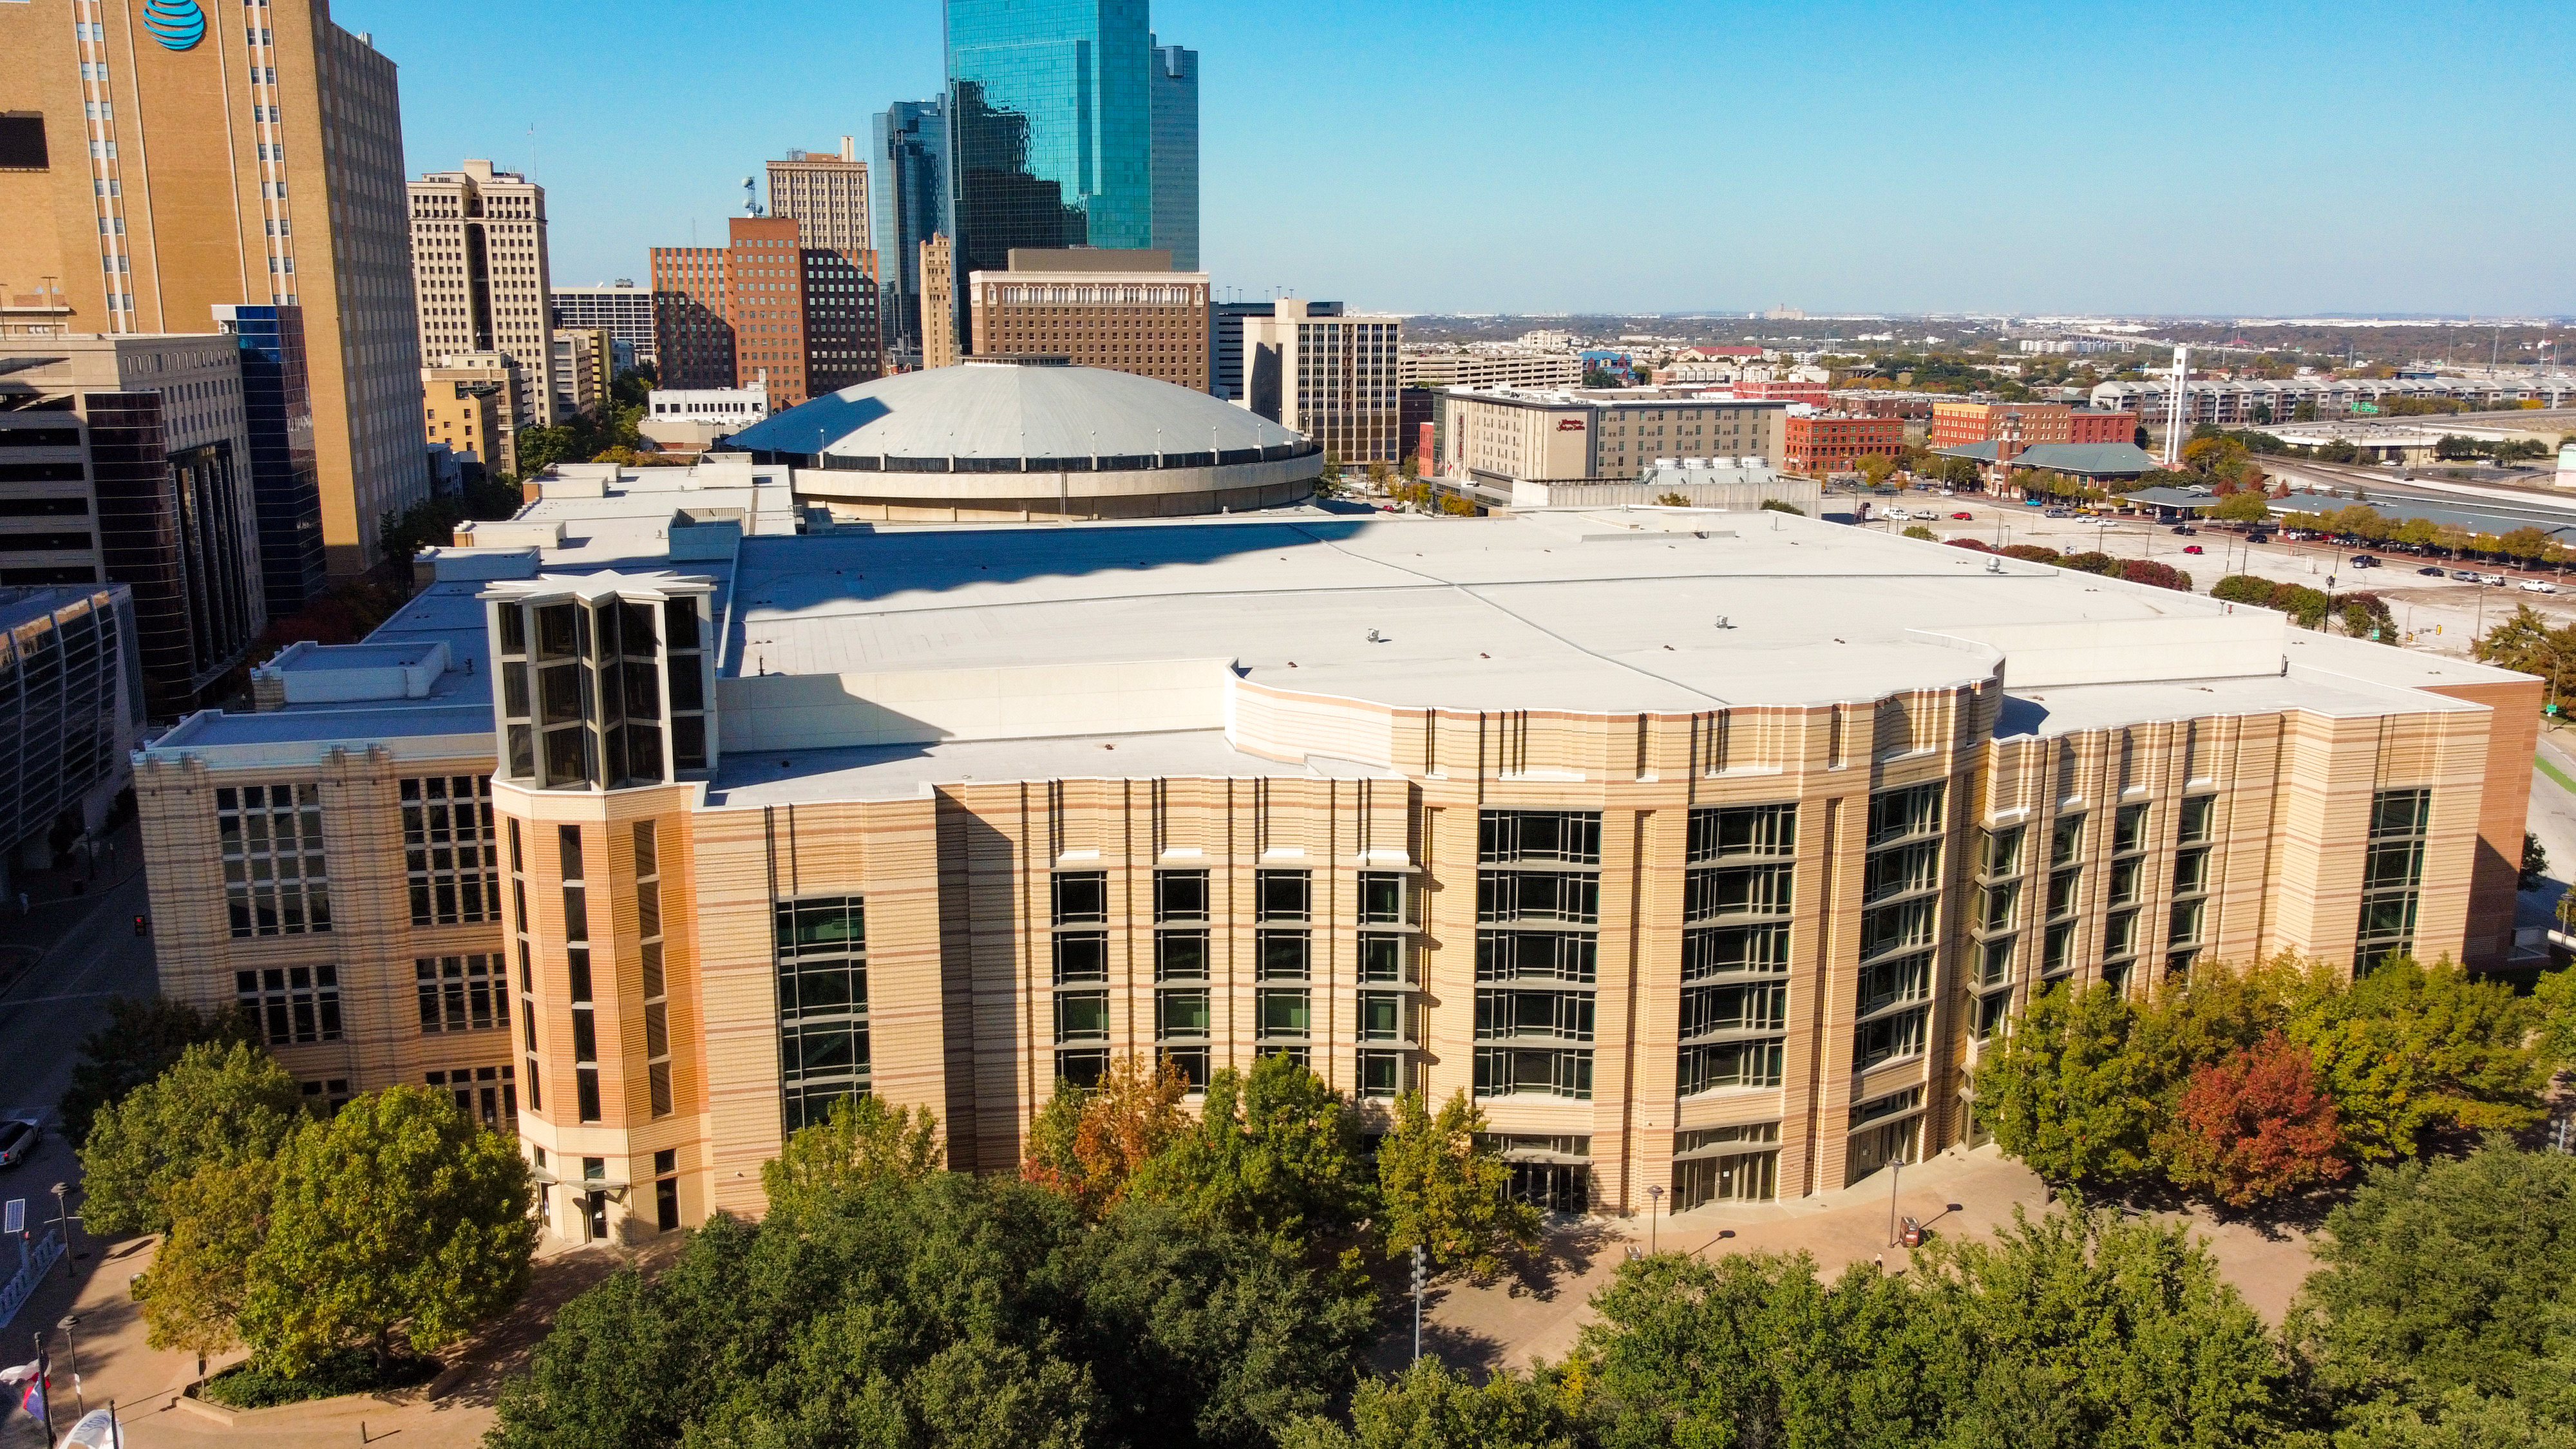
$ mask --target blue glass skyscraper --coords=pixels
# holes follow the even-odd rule
[[[1151,246],[1170,251],[1175,271],[1199,271],[1198,120],[1198,54],[1183,47],[1154,45],[1151,51],[1151,151],[1152,177]]]
[[[1151,43],[1148,0],[945,0],[945,23],[957,273],[961,303],[969,273],[1006,269],[1010,248],[1145,248],[1153,238]]]
[[[898,102],[873,118],[871,235],[880,256],[880,323],[888,363],[916,368],[920,361],[920,245],[934,235],[954,235],[950,210],[948,133],[942,101]]]
[[[232,336],[241,354],[244,414],[251,455],[249,461],[267,617],[281,621],[293,615],[327,586],[314,422],[300,305],[216,305],[214,314],[222,331]]]

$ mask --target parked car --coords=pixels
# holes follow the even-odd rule
[[[1912,521],[1913,516],[1907,509],[1896,507],[1890,507],[1884,511],[1883,518],[1894,521]]]
[[[2350,566],[2357,569],[2376,567],[2380,566],[2381,560],[2374,556],[2367,554],[2355,554],[2349,560]]]
[[[2250,544],[2258,544],[2271,542],[2272,537],[2270,533],[2259,530],[2246,533],[2246,541]]]
[[[2428,565],[2416,569],[2418,575],[2440,578],[2446,576],[2446,570],[2440,566]]]
[[[2063,519],[2072,517],[2072,513],[2068,510],[2060,508],[2052,508],[2044,511],[2043,517],[2051,519]]]
[[[2475,583],[2482,581],[2481,575],[2473,570],[2455,568],[2450,571],[2449,575],[2453,580]]]
[[[2203,555],[2205,551],[2202,545],[2194,544],[2184,546],[2182,553],[2189,555]]]
[[[42,1123],[29,1119],[0,1120],[0,1167],[13,1167],[19,1165],[32,1155],[42,1138]]]
[[[2192,536],[2198,532],[2195,528],[2186,524],[2175,524],[2171,530],[2173,534],[2184,536]]]
[[[1960,510],[1951,512],[1950,518],[1954,520],[1973,521],[1974,515],[1971,511]]]
[[[2482,576],[2481,581],[2491,586],[2498,587],[2506,587],[2510,581],[2506,575],[2499,573],[2487,573]]]
[[[2558,592],[2557,586],[2551,582],[2539,579],[2525,579],[2519,585],[2522,591],[2546,594],[2554,594]]]

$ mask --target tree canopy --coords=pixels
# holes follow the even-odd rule
[[[237,1008],[227,1008],[208,1015],[183,1002],[157,997],[139,999],[115,997],[106,1002],[111,1022],[81,1041],[68,1088],[59,1105],[63,1134],[74,1144],[86,1142],[97,1112],[153,1079],[179,1059],[186,1047],[202,1042],[252,1042],[258,1039],[252,1024]]]
[[[1461,1089],[1434,1115],[1421,1092],[1406,1093],[1396,1100],[1392,1125],[1379,1147],[1378,1187],[1384,1223],[1382,1233],[1389,1256],[1403,1255],[1419,1244],[1435,1267],[1464,1269],[1473,1279],[1488,1279],[1501,1272],[1505,1250],[1531,1248],[1539,1240],[1536,1210],[1504,1195],[1510,1167],[1477,1146],[1485,1119]]]
[[[80,1152],[85,1193],[83,1226],[99,1236],[164,1232],[172,1222],[168,1194],[206,1167],[232,1167],[271,1156],[305,1119],[298,1083],[262,1048],[236,1041],[229,1044],[199,1043],[185,1047],[174,1064],[97,1115]]]

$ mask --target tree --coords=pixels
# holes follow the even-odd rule
[[[2224,522],[2260,523],[2268,520],[2270,513],[2269,499],[2259,490],[2243,490],[2231,494],[2217,505],[2207,511],[2209,517]]]
[[[835,1099],[825,1122],[798,1129],[784,1142],[780,1157],[763,1163],[762,1182],[772,1212],[793,1211],[814,1195],[843,1192],[853,1185],[884,1179],[916,1181],[940,1169],[942,1154],[935,1117],[927,1106],[910,1109],[890,1106],[870,1095]]]
[[[1883,486],[1896,469],[1896,460],[1886,455],[1874,452],[1862,455],[1854,460],[1853,467],[1871,487]]]
[[[2284,1331],[2322,1385],[2350,1406],[2385,1397],[2428,1411],[2462,1390],[2487,1395],[2515,1394],[2524,1370],[2562,1340],[2576,1283],[2576,1158],[2554,1153],[2526,1153],[2492,1140],[2467,1158],[2378,1168],[2350,1200],[2331,1211],[2314,1250],[2321,1266],[2305,1284]]]
[[[2426,1134],[2435,1130],[2512,1130],[2540,1120],[2539,1092],[2548,1074],[2530,1037],[2538,1013],[2502,983],[2471,981],[2463,969],[2444,963],[2426,967],[2399,957],[2380,964],[2345,989],[2316,997],[2291,1020],[2286,1034],[2313,1055],[2322,1081],[2337,1103],[2347,1147],[2364,1163],[2414,1155]]]
[[[1392,1128],[1380,1141],[1378,1183],[1383,1216],[1383,1241],[1390,1257],[1401,1257],[1419,1244],[1438,1269],[1463,1268],[1474,1280],[1485,1281],[1500,1273],[1505,1248],[1529,1249],[1539,1241],[1536,1209],[1504,1195],[1511,1169],[1493,1152],[1476,1141],[1486,1123],[1461,1089],[1434,1116],[1420,1092],[1409,1092],[1396,1100]]]
[[[1300,1419],[1278,1438],[1281,1449],[1575,1449],[1587,1441],[1580,1417],[1553,1387],[1505,1369],[1479,1385],[1434,1357],[1423,1357],[1398,1377],[1363,1379],[1352,1397],[1349,1430],[1319,1416]]]
[[[157,1350],[191,1352],[201,1361],[240,1345],[238,1322],[246,1300],[252,1261],[267,1237],[276,1168],[264,1157],[236,1164],[208,1164],[163,1195],[171,1220],[149,1271],[133,1285],[147,1326],[147,1343]]]
[[[179,1059],[186,1047],[201,1042],[251,1042],[259,1037],[253,1023],[235,1007],[204,1014],[186,1003],[158,997],[140,999],[113,997],[106,1003],[111,1023],[83,1039],[68,1089],[59,1104],[63,1134],[74,1143],[86,1142],[96,1115],[108,1105],[150,1081]]]
[[[526,1286],[537,1235],[531,1173],[512,1142],[470,1120],[445,1093],[399,1085],[355,1099],[331,1117],[301,1127],[278,1154],[270,1233],[254,1260],[240,1324],[257,1360],[282,1375],[297,1376],[334,1350],[363,1347],[386,1364],[399,1340],[414,1353],[435,1353],[517,1301]]]
[[[1212,1075],[1197,1123],[1140,1170],[1133,1190],[1139,1198],[1175,1203],[1192,1216],[1233,1229],[1292,1241],[1347,1233],[1368,1210],[1370,1193],[1361,1169],[1358,1123],[1345,1102],[1316,1073],[1282,1053],[1257,1060],[1248,1076],[1229,1068]]]
[[[169,1069],[99,1115],[80,1151],[85,1191],[83,1223],[91,1233],[106,1237],[165,1231],[173,1219],[163,1198],[206,1166],[233,1166],[270,1157],[304,1119],[299,1084],[264,1049],[235,1041],[227,1046],[203,1043],[187,1047]]]
[[[2158,561],[2138,559],[2124,561],[2117,575],[2126,581],[2183,592],[2191,592],[2191,575]]]
[[[1804,510],[1792,504],[1776,499],[1762,502],[1759,510],[1778,512],[1804,517]]]
[[[1677,491],[1668,491],[1658,495],[1655,501],[1658,505],[1677,508],[1688,507],[1690,502],[1687,496]]]
[[[2138,1014],[2135,1007],[2110,986],[2101,983],[2080,992],[2063,982],[2040,993],[2023,1020],[1982,1058],[1976,1072],[1976,1110],[2004,1150],[2052,1182],[2098,1185],[2134,1178],[2149,1167],[2155,1085],[2139,1055],[2129,1049]]]
[[[2340,1180],[2350,1168],[2340,1157],[2341,1141],[2336,1104],[2318,1085],[2313,1059],[2276,1030],[2255,1047],[2239,1050],[2223,1062],[2201,1066],[2192,1074],[2164,1130],[2153,1141],[2167,1176],[2177,1187],[2205,1190],[2222,1203],[2241,1208],[2313,1183]]]
[[[2518,890],[2527,891],[2539,889],[2548,882],[2549,863],[2546,850],[2536,835],[2527,831],[2522,849],[2518,874]]]
[[[1937,537],[1927,525],[1913,524],[1902,530],[1902,537],[1924,541],[1937,541]]]
[[[2538,1046],[2545,1067],[2560,1071],[2576,1065],[2576,968],[2544,973],[2535,985],[2532,1004],[2540,1020]],[[2572,902],[2576,902],[2576,890],[2561,896],[2560,917],[2563,926]]]
[[[1062,1081],[1032,1124],[1022,1177],[1072,1198],[1087,1217],[1098,1217],[1123,1198],[1134,1175],[1180,1136],[1187,1123],[1179,1105],[1190,1084],[1180,1065],[1166,1057],[1158,1065],[1131,1053],[1116,1059],[1097,1087],[1085,1090]]]

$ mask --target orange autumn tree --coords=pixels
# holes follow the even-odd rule
[[[1187,1074],[1168,1057],[1157,1065],[1133,1054],[1117,1057],[1096,1088],[1084,1089],[1063,1081],[1032,1123],[1022,1178],[1070,1197],[1088,1217],[1097,1218],[1121,1201],[1137,1171],[1181,1135],[1189,1121],[1179,1105],[1189,1088]]]
[[[2312,1054],[2274,1029],[2258,1043],[2194,1070],[2155,1146],[2171,1181],[2184,1188],[2204,1188],[2221,1202],[2239,1208],[2315,1183],[2339,1180],[2351,1170],[2344,1157],[2339,1108],[2320,1081]]]

